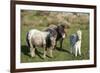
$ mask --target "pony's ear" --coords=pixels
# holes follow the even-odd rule
[[[63,24],[60,25],[64,28],[65,28],[65,25]]]
[[[57,27],[57,29],[61,28],[61,27],[65,29],[65,25],[63,24],[58,24]]]

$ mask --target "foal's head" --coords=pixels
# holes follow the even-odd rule
[[[65,38],[65,25],[58,25],[57,28],[58,36],[62,37],[60,38]]]
[[[82,36],[82,32],[83,31],[79,30],[77,32],[78,39],[81,40]]]

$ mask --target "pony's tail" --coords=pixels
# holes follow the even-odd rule
[[[28,40],[29,36],[29,31],[26,35],[26,41],[28,48],[30,48],[29,39]]]

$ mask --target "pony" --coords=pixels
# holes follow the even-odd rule
[[[35,51],[36,47],[43,47],[44,51],[43,59],[44,58],[45,58],[47,54],[47,50],[49,47],[50,52],[50,56],[53,57],[52,53],[53,47],[54,49],[56,38],[56,34],[54,37],[53,33],[48,32],[44,31],[40,31],[36,29],[33,29],[29,31],[26,36],[26,40],[27,44],[30,49],[30,53],[31,57],[35,57]],[[52,31],[53,31],[53,30],[52,29]]]
[[[57,25],[52,25],[48,27],[45,31],[51,32],[51,29],[55,31],[57,33],[54,35],[57,35],[56,42],[57,45],[58,40],[59,42],[60,40],[60,48],[62,48],[63,39],[65,38],[65,25],[63,24],[58,24],[60,25],[55,26]],[[56,49],[56,45],[55,44],[55,46]]]
[[[76,34],[72,34],[70,37],[71,50],[71,53],[74,53],[75,56],[79,55],[77,54],[81,55],[81,47],[82,35],[82,31],[81,30],[77,30]]]

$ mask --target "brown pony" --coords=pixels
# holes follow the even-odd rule
[[[53,34],[56,35],[57,35],[56,42],[57,45],[57,41],[60,41],[60,48],[62,48],[63,39],[65,38],[65,25],[61,24],[62,25],[55,26],[55,25],[48,27],[45,31],[51,32],[51,29],[55,31],[56,33]],[[56,44],[55,47],[56,49]]]

